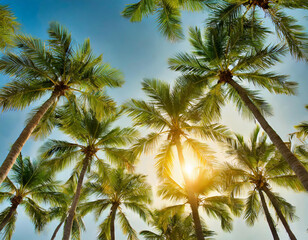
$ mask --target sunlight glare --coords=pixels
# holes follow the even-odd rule
[[[188,176],[191,177],[193,176],[193,166],[190,164],[186,164],[185,167],[185,171]]]

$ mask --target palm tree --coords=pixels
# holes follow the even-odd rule
[[[92,93],[92,91],[102,91],[105,86],[115,87],[119,86],[123,83],[122,78],[118,70],[112,69],[109,65],[102,62],[102,56],[96,57],[92,53],[89,39],[79,46],[75,48],[72,43],[71,34],[63,27],[56,23],[51,23],[48,32],[50,39],[46,42],[29,36],[21,35],[17,36],[17,42],[20,51],[16,53],[6,53],[0,60],[0,70],[4,73],[14,77],[15,79],[4,86],[0,91],[0,105],[3,110],[14,109],[23,109],[42,97],[47,94],[51,94],[49,97],[39,108],[35,109],[31,118],[22,132],[15,142],[0,168],[0,185],[5,178],[13,165],[23,146],[44,116],[41,128],[44,136],[53,128],[49,125],[48,117],[54,113],[54,110],[60,98],[64,95],[64,99],[70,101],[76,91],[92,105],[99,104],[102,113],[110,104],[110,102],[103,93],[98,96]]]
[[[122,128],[116,127],[112,128],[112,124],[119,118],[120,114],[115,114],[103,117],[101,121],[96,117],[96,112],[83,110],[77,110],[73,113],[64,108],[61,114],[62,118],[59,124],[61,130],[75,140],[75,142],[71,142],[59,140],[50,140],[45,143],[42,148],[42,158],[49,159],[44,162],[55,170],[60,170],[69,165],[72,161],[76,162],[75,169],[78,173],[78,181],[76,191],[65,222],[64,229],[63,240],[68,240],[71,232],[74,216],[80,196],[84,178],[86,173],[95,162],[101,166],[105,165],[103,160],[98,157],[98,153],[102,152],[109,157],[109,159],[121,165],[124,165],[124,161],[130,161],[130,156],[128,155],[124,158],[118,159],[119,154],[125,150],[115,148],[132,142],[135,138],[137,133],[133,128]]]
[[[146,152],[156,147],[159,141],[165,136],[164,144],[162,142],[159,152],[156,156],[158,173],[162,179],[171,175],[171,170],[173,166],[173,146],[176,146],[179,161],[182,175],[186,184],[188,181],[187,177],[184,171],[185,161],[183,153],[183,145],[192,150],[201,161],[210,157],[208,146],[198,140],[190,137],[193,135],[204,139],[221,140],[226,136],[226,128],[217,124],[211,124],[207,118],[200,124],[194,124],[193,121],[201,120],[198,112],[192,109],[193,99],[200,93],[191,85],[181,86],[179,80],[172,89],[167,83],[154,79],[151,80],[147,79],[142,82],[143,90],[150,99],[148,102],[140,100],[132,100],[126,104],[127,110],[136,123],[136,125],[143,126],[156,131],[139,140],[134,147],[135,151],[142,152]],[[204,239],[195,199],[193,193],[189,194],[191,207],[194,221],[197,238],[199,240]],[[187,189],[188,193],[191,190]]]
[[[0,214],[0,230],[4,235],[4,239],[11,239],[15,228],[15,224],[17,217],[17,209],[19,205],[24,207],[26,213],[34,224],[37,231],[41,231],[47,222],[47,211],[37,204],[41,202],[55,204],[61,201],[61,194],[57,191],[58,187],[58,183],[53,180],[53,174],[51,170],[43,166],[40,161],[31,161],[29,157],[23,158],[21,154],[20,154],[14,166],[13,166],[11,174],[6,178],[1,187],[0,198],[1,202],[5,200],[10,200],[11,206],[3,210]]]
[[[55,219],[59,219],[59,223],[55,229],[51,238],[51,240],[55,239],[58,232],[64,223],[66,219],[69,209],[73,199],[77,184],[78,178],[78,176],[75,172],[62,187],[62,189],[61,193],[63,194],[63,198],[61,202],[61,204],[58,204],[50,209],[49,212],[49,221],[51,221]],[[85,231],[85,226],[82,219],[83,216],[80,213],[79,209],[77,207],[77,210],[74,216],[72,227],[72,239],[75,240],[80,240],[81,238],[81,231]],[[80,197],[79,202],[85,201],[87,197],[87,195],[83,193],[83,190]]]
[[[171,1],[167,0],[140,0],[139,2],[132,4],[128,4],[122,12],[122,16],[129,18],[131,22],[141,21],[143,17],[146,17],[153,14],[157,15],[157,22],[160,32],[170,40],[174,41],[185,38],[182,32],[181,21],[181,10],[197,11],[201,11],[210,6],[213,1],[209,0],[175,0]]]
[[[306,50],[308,42],[308,37],[304,30],[304,27],[298,24],[296,19],[292,17],[287,15],[282,9],[308,9],[308,4],[306,0],[301,0],[289,1],[285,0],[281,1],[267,0],[225,0],[224,3],[217,6],[213,13],[212,21],[223,21],[228,18],[228,21],[233,18],[236,18],[243,13],[244,16],[250,14],[254,20],[257,18],[257,12],[262,11],[267,16],[268,16],[273,24],[278,37],[287,44],[290,51],[291,55],[298,59],[302,59],[307,60]]]
[[[193,195],[193,202],[196,213],[199,218],[199,206],[203,209],[207,215],[220,219],[222,229],[226,231],[232,231],[232,219],[230,215],[231,211],[234,215],[239,215],[242,207],[241,200],[222,195],[218,191],[218,190],[222,180],[217,172],[207,167],[202,169],[201,167],[194,170],[194,176],[191,176],[188,183],[180,184],[171,178],[167,178],[159,188],[159,195],[163,197],[163,199],[169,199],[176,202],[181,201],[179,204],[169,207],[170,210],[177,211],[187,204],[192,205],[191,200]],[[195,223],[196,221],[194,212],[191,213]]]
[[[144,220],[146,220],[149,211],[147,206],[151,201],[151,189],[150,185],[146,183],[146,175],[126,173],[122,168],[117,169],[110,169],[107,174],[95,173],[91,176],[92,182],[88,183],[85,192],[92,194],[96,196],[95,200],[90,202],[85,203],[80,206],[82,214],[93,211],[98,219],[104,210],[110,208],[109,216],[100,224],[100,231],[98,239],[103,240],[115,240],[115,220],[118,219],[123,232],[127,237],[128,240],[136,240],[138,239],[136,231],[132,227],[127,218],[125,213],[125,209],[131,210],[139,215]]]
[[[225,181],[230,184],[229,188],[232,195],[241,194],[244,190],[249,190],[245,205],[245,215],[246,221],[249,225],[253,225],[258,216],[260,206],[262,206],[274,239],[279,239],[273,220],[268,209],[267,201],[264,196],[264,193],[274,208],[276,213],[284,226],[291,240],[296,239],[288,224],[287,219],[293,220],[295,216],[295,208],[284,199],[274,192],[272,188],[276,185],[277,186],[288,188],[297,191],[304,190],[296,176],[288,167],[286,163],[279,153],[272,144],[267,144],[267,136],[264,134],[260,134],[260,129],[258,126],[253,132],[247,144],[241,135],[236,134],[234,140],[230,140],[227,153],[236,159],[237,165],[227,163],[224,174],[229,180]]]
[[[16,21],[16,18],[7,5],[0,5],[0,49],[3,50],[10,48],[14,46],[14,38],[20,24]]]
[[[205,36],[203,38],[201,32],[198,28],[190,28],[190,42],[194,49],[192,54],[184,53],[178,54],[175,58],[169,59],[169,64],[171,69],[187,74],[188,81],[195,83],[196,88],[208,88],[209,92],[199,103],[200,108],[205,107],[204,113],[208,111],[209,104],[214,115],[220,115],[221,107],[229,100],[233,101],[236,105],[240,113],[252,113],[255,118],[267,134],[301,181],[304,187],[308,190],[308,173],[304,166],[297,159],[280,137],[268,123],[262,113],[268,112],[268,106],[263,99],[259,97],[256,91],[253,91],[242,85],[243,81],[268,90],[270,92],[281,94],[294,94],[294,89],[297,83],[286,81],[286,75],[279,75],[272,72],[266,72],[264,71],[274,65],[285,52],[284,47],[279,45],[271,46],[267,46],[262,48],[248,46],[255,40],[251,38],[251,29],[259,27],[248,21],[246,25],[251,27],[244,29],[238,25],[240,21],[232,22],[232,31],[229,31],[229,27],[217,23],[206,28]],[[260,28],[258,31],[260,36],[263,32]]]
[[[181,239],[190,240],[196,240],[192,215],[185,215],[183,210],[179,211],[173,213],[172,211],[168,211],[168,209],[162,209],[160,210],[155,210],[151,215],[150,225],[155,229],[155,232],[147,230],[141,231],[140,234],[147,240],[154,240],[152,239],[161,240],[183,240]],[[206,235],[206,239],[214,235],[214,232],[207,230],[203,221],[202,222],[203,233],[205,237]]]

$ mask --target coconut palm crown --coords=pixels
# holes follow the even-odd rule
[[[225,231],[232,231],[232,220],[231,213],[232,213],[238,216],[241,212],[242,204],[240,199],[230,198],[230,197],[219,192],[219,188],[224,180],[220,178],[218,172],[212,169],[208,167],[199,167],[194,169],[194,176],[189,176],[189,182],[180,185],[176,180],[169,178],[166,179],[159,188],[158,193],[164,199],[168,199],[177,202],[176,205],[170,206],[169,210],[175,211],[180,210],[187,204],[190,204],[190,199],[189,195],[193,194],[196,200],[197,210],[202,209],[208,216],[218,218],[221,224],[221,228]]]
[[[150,185],[146,183],[146,176],[141,174],[128,173],[123,169],[121,168],[117,169],[110,169],[104,174],[95,172],[91,177],[92,181],[87,184],[84,191],[95,196],[96,200],[85,203],[80,206],[82,214],[93,211],[98,219],[103,211],[109,209],[109,213],[104,221],[100,225],[100,232],[97,239],[104,240],[115,240],[115,220],[119,223],[123,232],[127,237],[128,240],[137,240],[138,238],[136,231],[133,228],[127,218],[125,211],[128,209],[136,213],[145,221],[149,213],[147,206],[151,201],[151,189]]]
[[[196,238],[195,234],[194,229],[193,219],[191,214],[188,215],[184,213],[184,210],[180,211],[173,212],[168,210],[168,209],[154,210],[151,215],[150,224],[154,229],[154,231],[146,230],[141,231],[140,234],[147,240],[155,239],[158,240],[180,240],[184,239],[189,240],[195,240]],[[215,233],[206,229],[204,221],[202,221],[203,231],[205,239],[210,239],[209,237],[213,236]]]
[[[296,239],[287,222],[287,219],[292,220],[295,218],[295,208],[277,193],[273,191],[276,186],[278,186],[295,191],[305,190],[294,173],[289,169],[287,164],[276,149],[274,145],[267,142],[267,136],[261,132],[258,126],[250,136],[249,143],[244,140],[243,136],[236,134],[234,140],[229,141],[227,153],[236,160],[236,164],[227,163],[224,174],[228,180],[225,182],[229,184],[229,189],[232,195],[240,195],[249,192],[245,204],[245,216],[246,221],[249,225],[253,225],[257,219],[261,208],[263,209],[274,239],[279,239],[273,220],[268,209],[267,201],[270,202],[289,235],[290,239]],[[307,162],[302,163],[307,166]],[[267,196],[268,200],[263,195]]]
[[[18,51],[4,53],[0,60],[0,72],[11,76],[14,79],[0,89],[0,107],[4,110],[11,110],[23,109],[47,95],[47,100],[39,108],[35,109],[25,128],[15,142],[0,168],[0,183],[4,180],[19,154],[23,146],[41,121],[42,126],[40,128],[41,132],[37,130],[36,135],[47,135],[52,129],[52,124],[48,121],[49,116],[53,114],[56,106],[60,98],[64,101],[72,101],[75,93],[82,97],[100,114],[114,105],[105,95],[103,90],[106,86],[113,87],[121,86],[123,82],[120,72],[102,61],[102,55],[97,57],[93,55],[91,48],[89,38],[81,45],[74,46],[71,35],[66,29],[58,24],[53,22],[48,29],[49,40],[45,41],[30,36],[22,35],[17,36]],[[92,94],[94,91],[101,91],[100,94]]]
[[[20,205],[24,208],[26,215],[28,215],[33,223],[37,231],[42,231],[48,220],[48,211],[41,207],[39,203],[61,204],[62,195],[58,191],[59,187],[58,183],[54,179],[54,174],[50,169],[43,166],[41,161],[31,161],[29,157],[24,157],[20,154],[8,177],[6,178],[1,187],[0,194],[0,201],[10,200],[11,206],[3,210],[0,214],[0,230],[3,235],[3,239],[12,239],[12,235],[15,229],[15,225],[17,218],[17,209]]]
[[[215,8],[209,21],[221,21],[228,20],[239,17],[242,14],[249,15],[254,19],[261,19],[258,15],[259,12],[269,18],[273,25],[277,35],[282,41],[286,43],[292,56],[298,59],[302,59],[307,60],[308,46],[308,37],[303,26],[299,25],[296,19],[290,16],[283,10],[286,9],[308,9],[308,4],[306,0],[297,0],[291,1],[285,0],[281,1],[265,0],[225,0]]]

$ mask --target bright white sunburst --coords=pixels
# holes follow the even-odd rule
[[[191,164],[186,164],[184,170],[187,175],[187,176],[192,177],[193,176],[193,172],[194,168]]]

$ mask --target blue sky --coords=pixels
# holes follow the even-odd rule
[[[47,39],[48,22],[57,21],[67,27],[71,32],[76,43],[80,43],[86,38],[90,38],[93,50],[97,54],[103,53],[104,60],[123,72],[126,82],[123,87],[109,91],[110,95],[121,104],[130,98],[143,98],[140,82],[144,78],[158,78],[172,82],[178,74],[168,70],[167,59],[180,51],[189,51],[190,47],[187,40],[176,43],[169,43],[157,30],[154,17],[150,17],[139,23],[130,23],[127,19],[121,18],[120,13],[126,5],[133,0],[36,0],[20,0],[6,1],[0,3],[9,5],[21,24],[23,32],[43,39]],[[294,131],[293,126],[304,120],[308,120],[308,113],[303,106],[308,103],[307,91],[308,87],[307,75],[308,71],[307,64],[293,60],[290,56],[286,56],[283,63],[276,66],[273,70],[290,75],[290,80],[299,82],[299,88],[298,95],[289,97],[283,96],[274,96],[264,92],[264,95],[274,108],[274,116],[268,120],[286,141],[290,132]],[[20,112],[5,112],[0,114],[0,159],[4,159],[10,146],[22,130],[30,108]],[[253,228],[246,226],[243,220],[235,219],[234,229],[233,233],[220,233],[217,221],[208,220],[209,226],[218,232],[217,240],[248,239],[252,240],[261,239],[271,239],[270,232],[262,214],[260,220]],[[283,190],[280,194],[297,207],[297,215],[301,218],[290,225],[299,239],[308,239],[307,229],[308,211],[306,207],[308,198],[306,193],[296,194]],[[22,211],[20,211],[16,229],[13,239],[20,240],[25,239],[49,239],[57,222],[50,224],[44,232],[39,235],[34,235],[34,228]],[[224,110],[222,122],[227,125],[233,130],[247,136],[255,123],[240,119],[232,106],[228,105]],[[154,161],[152,156],[142,157],[137,171],[148,175],[149,182],[157,184],[154,168]],[[202,26],[207,13],[189,14],[185,13],[183,17],[184,29],[186,33],[188,26]],[[95,239],[97,232],[93,217],[89,215],[86,219],[87,230],[83,235],[83,239]],[[35,159],[37,150],[42,143],[29,140],[23,150],[24,155],[28,155]],[[292,11],[303,25],[308,26],[307,11]],[[133,214],[129,214],[133,225],[139,231],[147,226]],[[288,239],[282,226],[278,225],[281,239]],[[0,87],[10,80],[7,76],[0,76]],[[54,138],[64,138],[57,130],[50,136]],[[125,239],[121,234],[117,232],[119,240]],[[159,199],[155,203],[159,206]],[[278,41],[274,38],[269,41]],[[0,210],[6,206],[1,205]],[[121,124],[127,124],[124,120]]]

